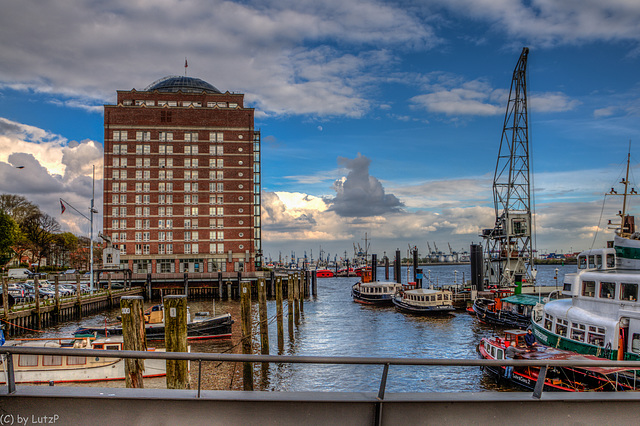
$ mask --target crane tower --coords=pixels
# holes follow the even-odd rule
[[[531,265],[533,258],[530,170],[529,165],[529,139],[527,105],[526,72],[528,48],[524,47],[514,70],[510,90],[493,182],[493,193],[496,219],[494,229],[483,229],[482,236],[485,241],[484,257],[485,261],[484,275],[486,284],[501,287],[509,287],[525,280],[531,283],[535,280],[535,272]]]

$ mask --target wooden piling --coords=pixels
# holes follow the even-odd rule
[[[167,352],[188,352],[187,337],[187,299],[186,295],[170,295],[165,297],[163,301],[165,317],[165,346]],[[189,383],[188,360],[166,360],[166,383],[167,389],[189,389]]]
[[[8,287],[7,278],[3,276],[2,277],[2,292],[3,310],[4,318],[7,322],[8,320],[10,308],[9,306]]]
[[[278,350],[279,354],[283,353],[284,349],[283,321],[283,306],[282,277],[278,276],[276,279],[275,289],[276,301],[277,328]]]
[[[294,281],[293,274],[288,274],[287,288],[288,294],[287,292],[288,304],[288,331],[290,340],[294,340]]]
[[[77,319],[81,319],[82,317],[82,306],[81,299],[82,291],[80,281],[80,274],[76,274],[76,294],[77,298],[76,307],[76,315]]]
[[[294,320],[296,327],[300,322],[300,277],[298,273],[294,273]]]
[[[251,349],[252,338],[251,333],[251,282],[242,282],[240,294],[241,302],[241,306],[242,354],[251,354],[252,350]],[[253,366],[251,362],[243,362],[243,389],[246,391],[253,391]]]
[[[145,328],[143,313],[143,296],[123,296],[120,301],[123,333],[123,346],[124,350],[143,351],[147,351]],[[125,361],[125,379],[127,388],[143,388],[144,359],[127,359]]]
[[[56,322],[59,322],[60,310],[61,303],[60,299],[59,286],[59,275],[56,274],[54,278],[54,288],[55,292],[54,307],[54,318]]]
[[[264,277],[258,279],[257,285],[259,308],[260,332],[261,350],[261,354],[265,355],[269,355],[270,350],[269,345],[268,326],[267,303],[267,288]],[[266,383],[269,367],[269,363],[265,363],[263,362],[261,366],[262,376],[262,383]]]
[[[40,307],[39,286],[39,280],[38,276],[35,276],[34,283],[35,300],[36,328],[37,330],[41,330],[41,311]]]
[[[304,311],[304,298],[307,292],[306,290],[307,288],[307,283],[308,271],[303,271],[300,276],[299,287],[300,291],[299,292],[300,297],[299,298],[299,303],[300,313],[302,314]]]

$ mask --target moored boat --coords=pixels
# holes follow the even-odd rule
[[[398,311],[416,315],[425,315],[446,314],[456,310],[452,304],[452,292],[447,290],[425,289],[419,288],[415,289],[402,290],[395,294],[392,301]]]
[[[189,319],[190,315],[188,313],[187,332],[187,340],[201,340],[227,338],[231,338],[233,321],[230,314],[226,314],[210,317],[202,317],[198,316],[193,320]],[[165,332],[164,317],[164,309],[163,305],[156,305],[145,311],[145,325],[146,337],[148,341],[163,341]],[[122,325],[115,326],[91,327],[83,327],[77,330],[75,334],[95,334],[103,336],[122,335]]]
[[[334,272],[328,269],[318,269],[320,270],[316,270],[316,277],[319,278],[329,278],[334,277]]]
[[[531,324],[531,315],[534,308],[538,303],[542,303],[543,299],[537,296],[519,294],[521,295],[511,295],[504,297],[496,297],[495,299],[479,298],[475,299],[473,305],[473,311],[480,322],[505,327],[524,329],[528,328]]]
[[[392,300],[395,294],[403,288],[402,284],[394,282],[384,281],[380,281],[366,282],[366,278],[352,286],[352,290],[351,292],[354,302],[370,305],[389,306],[393,304]]]
[[[100,350],[123,350],[123,344],[122,337],[106,338],[97,339],[86,337],[84,338],[62,339],[27,339],[7,341],[3,346],[18,346],[48,348],[59,348],[90,349],[95,351],[95,356],[46,355],[38,354],[22,354],[14,355],[13,367],[15,376],[15,383],[46,383],[85,382],[116,380],[125,380],[124,358],[107,358],[100,356]],[[166,361],[162,359],[146,359],[144,363],[143,377],[161,377],[166,375]],[[6,373],[0,373],[0,384],[6,384]],[[149,351],[165,351],[162,349],[149,349]]]
[[[623,368],[601,367],[562,367],[554,366],[548,368],[545,377],[543,391],[564,391],[568,392],[587,391],[614,391],[637,390],[635,371]],[[476,349],[483,359],[499,360],[506,359],[505,352],[512,342],[516,342],[517,353],[513,359],[532,360],[560,360],[581,361],[598,359],[597,357],[559,349],[538,344],[531,348],[526,348],[522,338],[526,332],[522,330],[506,330],[503,337],[483,338]],[[507,366],[484,366],[485,370],[499,379],[529,390],[534,390],[540,373],[540,366],[516,366],[511,370],[507,370]]]
[[[640,283],[640,232],[636,232],[634,217],[626,214],[627,196],[636,192],[632,189],[628,191],[628,184],[630,157],[630,153],[627,160],[627,178],[623,178],[624,190],[620,195],[624,196],[623,209],[617,214],[620,218],[611,247],[584,251],[577,256],[577,273],[564,275],[563,295],[567,298],[549,302],[534,310],[532,325],[537,339],[547,345],[581,353],[612,359],[640,360],[640,302],[638,302]],[[618,194],[612,189],[610,195]]]

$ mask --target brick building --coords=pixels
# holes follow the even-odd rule
[[[121,264],[132,269],[134,273],[160,273],[234,271],[254,271],[261,261],[260,204],[260,133],[254,129],[254,108],[244,108],[244,94],[222,93],[209,83],[197,78],[172,76],[158,80],[142,91],[117,91],[117,105],[104,105],[104,233],[120,251]]]

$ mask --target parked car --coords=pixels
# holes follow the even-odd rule
[[[8,278],[21,279],[27,278],[31,272],[26,268],[13,268],[8,270]]]

